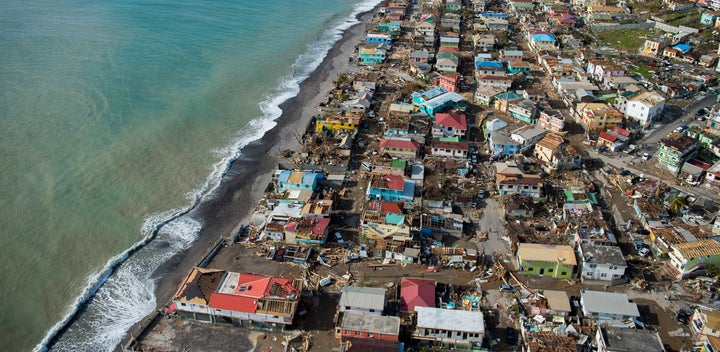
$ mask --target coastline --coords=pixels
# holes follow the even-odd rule
[[[354,51],[356,46],[365,34],[368,25],[377,9],[378,4],[371,10],[358,14],[356,18],[360,21],[342,33],[342,38],[335,43],[319,66],[300,85],[299,93],[281,104],[282,114],[277,120],[277,125],[267,132],[258,140],[254,141],[242,148],[242,153],[231,165],[222,180],[213,197],[202,203],[192,212],[204,225],[195,243],[188,249],[174,256],[153,273],[158,279],[155,291],[157,309],[161,309],[171,299],[179,284],[195,264],[210,251],[218,239],[231,236],[249,218],[281,160],[277,155],[284,150],[298,150],[299,144],[293,136],[295,132],[303,132],[315,114],[317,106],[325,99],[327,94],[334,86],[334,81],[339,73],[346,71],[348,67],[348,58]]]

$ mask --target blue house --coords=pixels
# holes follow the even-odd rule
[[[691,50],[691,46],[683,43],[684,44],[678,44],[672,47],[674,49],[683,54],[684,54],[690,51]]]
[[[317,182],[325,176],[321,173],[301,171],[282,170],[278,177],[276,192],[283,192],[290,189],[305,190],[317,190]]]
[[[701,16],[700,22],[705,25],[712,26],[714,26],[716,21],[718,17],[718,12],[703,12]]]
[[[529,73],[531,72],[531,68],[529,63],[528,62],[520,61],[511,62],[513,61],[509,62],[508,63],[508,71],[511,73]]]
[[[382,44],[389,45],[392,43],[392,39],[390,35],[386,34],[372,33],[368,33],[365,39],[366,43],[377,44]]]
[[[380,31],[390,33],[392,34],[400,32],[401,28],[401,24],[402,22],[398,20],[391,20],[384,22],[378,23],[377,28]]]
[[[424,92],[414,92],[412,95],[413,104],[419,106],[420,111],[431,117],[434,117],[436,113],[442,112],[451,108],[461,108],[465,106],[461,103],[464,99],[461,95],[453,92],[448,92],[444,87],[435,87]]]
[[[503,156],[512,156],[516,154],[520,153],[521,145],[510,137],[500,132],[494,132],[489,134],[489,140],[488,138],[489,148],[493,158],[497,158]]]
[[[373,175],[369,183],[366,194],[369,200],[379,200],[396,202],[405,201],[412,202],[414,198],[415,187],[415,183],[409,180],[405,180],[402,176],[390,175]]]

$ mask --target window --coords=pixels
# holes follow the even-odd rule
[[[181,306],[184,307],[186,306],[186,303],[180,303]]]
[[[350,334],[350,330],[348,329],[346,329],[345,332],[346,335],[349,335]]]
[[[589,264],[588,267],[591,268],[596,268],[597,265],[595,264]]]
[[[605,278],[606,276],[607,278],[607,273],[601,273],[601,277]]]
[[[554,269],[550,268],[546,271],[549,273],[555,272],[554,271]]]
[[[356,331],[354,332],[355,336],[360,336],[360,332],[358,331]]]
[[[373,333],[368,333],[368,337],[372,338],[374,336]]]

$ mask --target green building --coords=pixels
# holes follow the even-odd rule
[[[542,244],[520,243],[517,253],[517,259],[520,266],[520,271],[527,274],[543,276],[548,276],[563,279],[572,278],[576,272],[577,262],[573,248],[567,245],[550,245]]]
[[[675,174],[679,173],[684,163],[688,160],[695,156],[698,151],[699,147],[698,141],[681,133],[674,132],[660,140],[660,146],[656,154],[659,164]]]
[[[672,246],[673,251],[669,253],[670,261],[670,268],[679,280],[689,275],[693,272],[700,269],[704,269],[710,266],[718,266],[720,263],[720,243],[714,240],[706,240],[690,242],[678,244]]]

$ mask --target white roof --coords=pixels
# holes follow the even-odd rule
[[[615,293],[598,291],[582,290],[581,295],[584,312],[638,317],[640,316],[638,308],[636,304],[629,301],[627,294]]]
[[[484,321],[482,312],[468,311],[416,306],[415,310],[417,313],[417,327],[422,328],[437,329],[467,332],[484,332]]]

